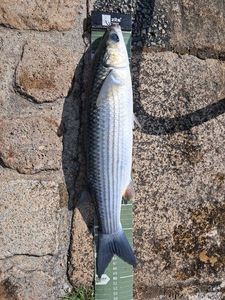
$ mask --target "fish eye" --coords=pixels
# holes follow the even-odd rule
[[[112,41],[117,43],[118,41],[119,43],[119,38],[117,34],[114,32],[110,34],[110,38]]]

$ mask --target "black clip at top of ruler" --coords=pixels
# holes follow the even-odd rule
[[[92,11],[91,16],[91,24],[93,29],[102,29],[106,28],[112,24],[116,23],[120,25],[123,32],[124,31],[131,31],[132,27],[132,24],[131,15],[122,14],[118,13],[109,12],[104,12]]]

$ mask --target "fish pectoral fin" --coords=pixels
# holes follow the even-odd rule
[[[113,70],[109,70],[109,71],[105,78],[103,82],[99,93],[96,101],[96,106],[99,107],[108,96],[109,92],[109,88],[110,88],[109,84],[109,80],[108,79],[112,71]]]
[[[127,186],[123,194],[124,195],[122,195],[125,200],[131,201],[133,200],[135,195],[134,186],[132,181],[131,180],[128,186]]]
[[[112,72],[111,75],[112,84],[117,85],[124,85],[126,82],[122,76],[117,72],[116,74],[116,72]]]
[[[105,101],[113,98],[116,93],[117,95],[117,90],[120,86],[125,84],[125,82],[123,78],[118,74],[111,69],[107,75],[102,85],[98,96],[96,102],[96,106],[98,107]]]
[[[133,119],[135,124],[136,124],[141,130],[142,126],[135,115],[134,113],[133,115]]]
[[[96,106],[99,107],[107,97],[107,94],[105,93],[99,93],[96,103]]]

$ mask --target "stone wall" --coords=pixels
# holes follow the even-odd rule
[[[99,10],[131,12],[133,16],[133,43],[132,66],[135,111],[142,128],[134,131],[134,158],[133,171],[136,193],[134,205],[134,246],[139,264],[135,272],[134,299],[223,299],[225,292],[224,270],[225,264],[225,198],[225,167],[224,163],[225,105],[225,58],[224,19],[225,9],[222,1],[165,0],[119,1],[56,1],[9,1],[0,1],[0,174],[1,232],[0,255],[0,299],[57,299],[71,289],[71,285],[92,285],[93,267],[92,239],[86,225],[88,216],[86,202],[80,202],[72,215],[72,209],[77,198],[75,186],[82,171],[82,155],[80,147],[82,131],[80,127],[85,89],[85,77],[89,64],[84,55],[89,42],[83,33],[83,22],[92,7]]]
[[[83,40],[83,21],[86,17],[86,1],[7,1],[0,1],[0,162],[0,299],[19,300],[58,299],[71,289],[67,272],[67,260],[70,242],[70,231],[72,211],[68,209],[68,190],[72,195],[72,189],[78,169],[77,155],[78,147],[77,139],[79,130],[79,93],[80,89],[79,82],[81,74],[82,58],[86,46]]]

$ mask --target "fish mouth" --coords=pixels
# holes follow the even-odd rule
[[[110,26],[112,30],[115,26],[115,28],[120,28],[120,24],[115,22],[114,24],[113,22]]]
[[[113,23],[107,27],[106,31],[111,32],[112,31],[117,32],[121,30],[121,27],[119,23]]]
[[[110,27],[109,26],[109,30],[116,31],[121,30],[121,25],[120,27],[119,23],[112,23]]]

